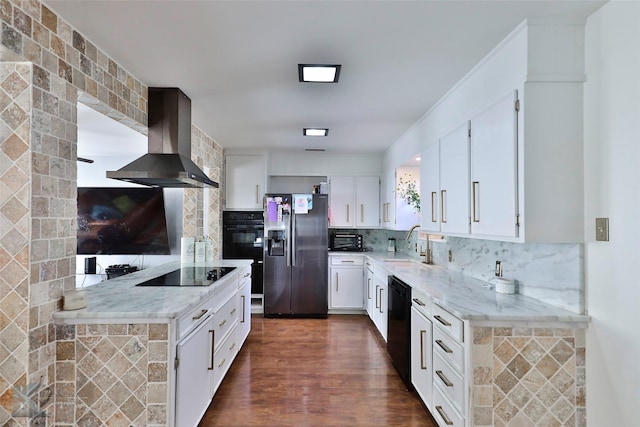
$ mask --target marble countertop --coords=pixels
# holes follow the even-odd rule
[[[106,320],[122,322],[130,321],[167,322],[194,307],[201,301],[211,295],[218,286],[222,286],[230,280],[237,280],[238,270],[224,276],[213,284],[209,286],[189,286],[185,287],[171,286],[147,286],[135,287],[140,283],[175,270],[185,265],[178,261],[175,261],[141,270],[125,275],[85,288],[87,296],[87,307],[79,310],[62,311],[54,312],[52,316],[56,323],[84,323],[93,322],[100,323]],[[251,265],[252,260],[217,260],[206,266],[215,267],[243,267]]]
[[[387,270],[389,275],[394,275],[414,289],[430,297],[432,302],[439,305],[460,318],[475,323],[485,323],[489,325],[493,322],[523,322],[538,323],[559,322],[566,323],[566,327],[575,327],[586,328],[590,318],[589,316],[571,312],[520,294],[499,294],[486,282],[455,271],[432,265],[427,265],[417,260],[398,253],[376,252],[368,252],[363,254],[375,262],[374,275],[380,266]]]

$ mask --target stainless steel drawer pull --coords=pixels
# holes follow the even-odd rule
[[[204,309],[202,310],[201,310],[200,314],[197,315],[193,317],[192,316],[192,320],[198,320],[204,316],[206,313],[207,315],[208,310]]]
[[[241,295],[243,310],[242,314],[243,314],[242,318],[241,323],[243,323],[246,321],[245,316],[246,311],[247,311],[245,306],[246,300],[246,299],[245,295]]]
[[[252,274],[248,273],[244,273],[246,274],[243,276],[245,278],[250,276]]]
[[[213,370],[214,368],[214,356],[215,336],[215,330],[210,330],[208,331],[212,334],[211,345],[211,364],[208,368],[208,370]]]
[[[233,350],[235,348],[236,344],[235,341],[229,348],[229,350]]]
[[[453,351],[445,345],[442,341],[443,340],[437,340],[435,341],[438,346],[447,353],[453,353]]]
[[[434,315],[434,318],[439,322],[445,326],[451,326],[453,325],[444,319],[439,315]]]
[[[420,300],[416,298],[413,298],[413,301],[417,304],[424,307],[425,305],[425,303],[424,303]]]
[[[226,323],[226,319],[222,321],[219,325],[219,327],[221,327],[225,325]]]
[[[234,313],[238,310],[235,308],[233,308],[230,313],[230,315],[236,314]]]
[[[437,369],[436,374],[444,384],[448,387],[453,387],[453,383],[451,383],[448,379],[443,373],[442,371],[438,370]]]
[[[427,368],[426,363],[425,365],[424,343],[426,334],[426,330],[420,330],[420,366],[422,370],[426,370]]]
[[[226,361],[226,358],[222,360],[218,366],[220,368],[223,366]]]
[[[439,414],[447,426],[448,425],[452,425],[454,424],[447,416],[444,412],[442,406],[435,406],[436,410]]]
[[[352,260],[342,260],[341,263],[353,263],[356,261]]]

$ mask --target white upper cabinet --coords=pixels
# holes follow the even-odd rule
[[[355,179],[355,189],[356,227],[377,228],[380,224],[378,208],[380,197],[380,178],[377,176],[357,176]]]
[[[476,235],[507,237],[518,237],[517,180],[517,92],[512,92],[471,119],[471,234]]]
[[[226,169],[225,167],[225,186],[226,196],[225,209],[234,209],[263,210],[263,198],[265,191],[266,168],[265,163],[264,156],[260,155],[238,155],[234,154],[225,156]]]
[[[379,211],[378,211],[380,192],[380,180],[378,176],[332,176],[329,178],[330,190],[330,227],[341,227],[372,228],[379,227]]]
[[[406,193],[403,197],[403,193],[407,188],[407,184],[413,183],[413,190],[419,196],[421,183],[420,176],[420,166],[407,163],[393,170],[388,171],[385,175],[383,186],[381,212],[381,223],[384,228],[395,230],[408,230],[413,226],[420,223],[420,213],[412,202],[408,202]]]
[[[439,200],[440,190],[440,146],[438,141],[425,149],[421,156],[421,222],[421,229],[430,232],[440,232],[440,204]]]
[[[465,122],[451,133],[440,139],[440,185],[439,198],[440,228],[443,233],[456,234],[469,234],[469,228],[469,136],[468,123]]]

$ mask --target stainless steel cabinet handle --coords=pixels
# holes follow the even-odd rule
[[[243,277],[245,278],[250,276],[252,274],[250,273],[245,273],[245,275]]]
[[[350,206],[348,203],[346,206],[346,221],[349,222],[350,220]]]
[[[371,292],[370,294],[371,286],[371,278],[368,278],[367,291],[367,295],[368,299],[371,299]]]
[[[379,308],[379,290],[380,286],[378,285],[376,285],[376,300],[375,307],[378,308]]]
[[[219,363],[221,364],[218,364],[218,367],[221,368],[224,364],[226,362],[226,358],[224,359]]]
[[[413,301],[417,304],[424,307],[425,305],[425,303],[424,303],[420,300],[416,298],[413,298]]]
[[[383,313],[383,309],[382,298],[384,289],[380,287],[380,308],[379,306],[380,310],[379,309],[380,313]]]
[[[440,340],[435,340],[436,344],[444,351],[450,354],[454,352]]]
[[[447,416],[444,412],[442,406],[435,406],[436,410],[439,414],[447,426],[448,425],[452,425],[454,424]]]
[[[435,223],[436,221],[437,223],[436,214],[437,194],[437,192],[431,192],[431,221]]]
[[[259,192],[260,186],[258,183],[256,186],[256,204],[259,204],[260,203],[259,196]]]
[[[477,223],[481,221],[479,219],[478,216],[478,208],[477,208],[479,192],[479,181],[473,181],[472,184],[472,221]]]
[[[219,325],[219,327],[221,327],[225,325],[226,323],[226,319],[222,321]]]
[[[445,326],[451,326],[452,324],[447,321],[440,316],[438,315],[434,315],[434,318],[439,322]]]
[[[341,263],[353,263],[356,261],[352,260],[341,260]]]
[[[197,315],[193,317],[192,316],[192,320],[198,320],[204,316],[206,313],[207,315],[208,310],[204,309],[202,310],[201,310],[200,314]]]
[[[424,342],[426,334],[426,330],[420,330],[420,365],[422,370],[426,370],[427,368],[426,364],[425,363],[425,359]]]
[[[230,311],[230,315],[236,314],[234,313],[238,310],[235,308],[234,308]]]
[[[245,309],[246,297],[243,295],[241,295],[243,309],[242,314],[242,318],[241,323],[244,323],[245,321],[245,314],[246,310]]]
[[[360,220],[362,224],[364,221],[364,206],[365,205],[361,204],[361,220]]]
[[[448,379],[443,373],[442,371],[438,370],[437,369],[436,374],[444,384],[448,387],[453,387],[453,383],[451,383]]]
[[[211,347],[211,355],[210,359],[211,363],[209,367],[208,366],[208,370],[213,370],[214,368],[214,357],[215,337],[215,330],[210,330],[208,331],[212,334]]]
[[[235,348],[236,344],[234,341],[231,346],[230,345],[229,350],[233,350]]]
[[[446,217],[446,208],[445,204],[446,196],[446,190],[441,190],[441,198],[440,196],[441,201],[440,206],[441,215],[441,220],[442,224],[447,222]]]
[[[339,274],[340,273],[336,272],[336,292],[338,292],[339,288]]]

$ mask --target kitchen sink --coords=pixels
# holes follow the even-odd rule
[[[383,263],[387,264],[390,267],[396,268],[409,267],[413,267],[419,264],[415,261],[410,260],[390,259],[385,259],[384,258]]]

